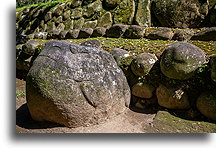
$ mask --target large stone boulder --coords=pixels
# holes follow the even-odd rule
[[[208,0],[203,1],[199,0],[190,0],[192,1],[186,0],[153,0],[152,3],[152,10],[154,14],[157,18],[162,26],[171,27],[187,28],[191,28],[199,26],[203,20],[204,20],[208,13],[210,5]]]
[[[117,65],[113,57],[105,51],[99,50],[98,49],[65,42],[55,41],[51,41],[46,43],[45,47],[36,59],[28,74],[26,82],[26,92],[27,104],[31,115],[34,120],[41,121],[45,120],[62,124],[68,127],[74,127],[87,126],[101,123],[123,112],[130,103],[130,90],[125,77],[121,69]]]
[[[199,67],[206,62],[205,55],[205,53],[198,47],[190,43],[184,42],[178,42],[176,43],[170,44],[167,48],[163,53],[161,58],[160,65],[161,70],[164,75],[170,78],[175,79],[183,80],[191,78],[194,74],[198,67]]]
[[[165,107],[169,109],[186,109],[190,108],[190,104],[188,96],[185,91],[180,88],[176,88],[171,86],[166,86],[162,84],[160,84],[160,85],[156,90],[156,95],[158,100],[158,104],[161,106]]]
[[[196,104],[198,109],[201,113],[207,117],[212,120],[216,120],[216,96],[215,92],[205,92],[201,94],[198,98]]]

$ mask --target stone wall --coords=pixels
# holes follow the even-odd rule
[[[77,0],[72,0],[62,3],[49,3],[46,5],[40,5],[33,7],[24,9],[16,13],[16,26],[17,34],[29,34],[37,32],[48,32],[54,30],[66,30],[86,28],[90,28],[103,27],[108,28],[114,24],[119,24],[138,25],[143,27],[158,26],[185,28],[191,28],[203,26],[215,26],[215,1],[208,0],[204,2],[201,2],[197,0],[190,2],[186,2],[185,0],[177,1],[172,1],[168,0],[164,1],[150,0],[91,0],[87,1]],[[187,9],[184,7],[187,6]]]
[[[127,51],[119,48],[115,48],[110,52],[118,65],[123,71],[128,81],[131,91],[131,100],[130,107],[135,107],[142,110],[149,107],[151,108],[159,105],[161,107],[173,110],[182,110],[192,118],[200,120],[200,112],[207,118],[211,120],[216,120],[215,115],[215,91],[216,87],[215,82],[216,82],[215,75],[215,55],[208,57],[206,55],[201,49],[194,45],[184,41],[185,42],[177,42],[169,45],[160,56],[149,53],[142,53],[136,56],[132,55]],[[17,53],[16,65],[17,73],[17,78],[25,78],[34,61],[44,46],[44,43],[42,44],[34,40],[29,40],[22,44],[18,44],[16,49]],[[96,41],[89,41],[85,43],[82,43],[83,46],[92,46],[96,48],[101,48],[100,42]]]

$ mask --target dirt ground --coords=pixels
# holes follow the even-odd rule
[[[69,128],[54,123],[46,122],[39,122],[32,120],[26,104],[25,91],[25,81],[16,79],[16,132],[19,133],[216,133],[216,124],[202,121],[193,121],[182,119],[173,115],[166,111],[149,112],[145,112],[133,111],[128,109],[123,113],[114,118],[109,120],[102,124],[87,127]]]

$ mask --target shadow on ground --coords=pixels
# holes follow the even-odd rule
[[[31,117],[31,116],[26,103],[24,104],[16,110],[16,125],[23,128],[28,129],[42,129],[58,127],[63,127],[62,125],[50,122],[45,121],[41,122],[34,121]]]

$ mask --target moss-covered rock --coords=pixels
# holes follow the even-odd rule
[[[129,38],[135,39],[144,37],[145,31],[146,30],[142,27],[137,25],[131,25],[126,31],[125,30],[124,37]]]
[[[182,0],[153,0],[152,5],[152,9],[155,15],[159,21],[162,26],[171,27],[187,28],[191,28],[199,26],[203,20],[204,20],[208,13],[209,9],[209,3],[208,1],[192,0],[194,1]]]
[[[131,63],[131,69],[134,74],[138,76],[144,76],[148,74],[155,63],[158,59],[157,58],[154,54],[147,53],[143,53],[135,57]]]
[[[98,27],[102,27],[109,28],[111,27],[113,23],[112,18],[112,14],[109,12],[107,12],[101,16],[98,20]]]
[[[102,9],[102,4],[101,0],[96,0],[96,1],[90,4],[85,7],[83,7],[83,16],[87,18],[89,18],[93,16],[94,14],[99,12],[102,11],[103,7]]]
[[[138,23],[138,25],[147,27],[151,26],[151,10],[150,12],[151,6],[150,8],[151,1],[149,0],[138,0],[138,4],[136,12],[135,21],[137,25]]]
[[[83,27],[85,19],[83,18],[81,18],[77,20],[74,20],[73,29],[81,29]]]
[[[64,30],[65,28],[65,30],[69,30],[73,29],[73,21],[74,20],[68,19],[67,20],[63,22],[65,26]]]
[[[175,40],[182,41],[186,40],[190,40],[192,36],[193,36],[195,32],[193,30],[189,29],[182,29],[184,30],[180,30],[176,32],[175,32],[172,39]]]
[[[106,28],[102,27],[96,27],[93,32],[92,35],[92,37],[100,37],[104,35],[105,35],[106,31]]]
[[[76,9],[72,9],[71,14],[71,18],[73,19],[77,19],[82,17],[83,13],[83,9],[81,8],[74,8]]]
[[[167,49],[163,52],[160,62],[160,67],[163,74],[168,77],[174,79],[185,80],[191,78],[195,73],[196,69],[206,62],[205,55],[205,54],[201,49],[194,45],[190,43],[184,42],[178,42],[176,43],[170,44]]]
[[[114,23],[117,24],[132,24],[135,12],[135,4],[134,0],[122,0],[119,4],[114,10],[115,10],[113,14],[114,16]]]
[[[93,28],[94,29],[97,25],[97,20],[93,20],[95,21],[89,21],[85,22],[82,28]]]

